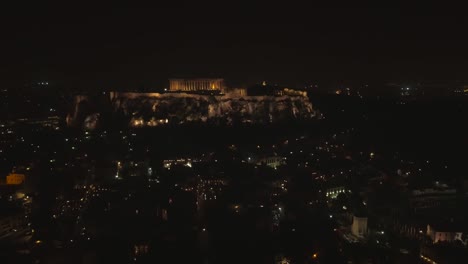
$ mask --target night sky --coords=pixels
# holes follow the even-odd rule
[[[237,86],[267,80],[287,85],[299,85],[306,81],[343,80],[415,80],[438,79],[468,79],[468,25],[463,8],[427,7],[409,8],[316,8],[305,6],[295,6],[291,3],[285,2],[280,6],[261,4],[238,5],[233,2],[219,2],[212,5],[197,5],[174,1],[173,6],[121,6],[71,5],[67,3],[56,5],[17,6],[9,8],[2,8],[2,47],[1,78],[8,84],[43,79],[83,88],[95,89],[112,87],[165,86],[168,77],[184,76],[191,77],[217,76],[225,78],[231,85]]]

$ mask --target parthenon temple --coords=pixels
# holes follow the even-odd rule
[[[169,79],[170,83],[169,90],[172,91],[201,91],[218,90],[222,90],[224,81],[223,79],[200,79],[196,78],[198,79]]]

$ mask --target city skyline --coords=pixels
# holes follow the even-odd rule
[[[152,6],[38,2],[6,6],[0,10],[0,22],[4,27],[0,46],[0,262],[17,264],[44,263],[204,263],[345,264],[372,263],[379,264],[468,263],[468,167],[466,162],[468,143],[468,36],[464,34],[468,25],[465,9],[440,5],[391,8],[299,5],[292,2],[240,4],[236,2],[158,1]]]

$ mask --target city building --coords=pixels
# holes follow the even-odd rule
[[[174,92],[189,92],[210,91],[224,91],[224,80],[219,78],[211,79],[213,78],[195,78],[193,79],[169,79],[169,91]]]
[[[245,88],[225,88],[223,92],[224,94],[228,96],[239,97],[246,96],[247,94],[247,89]]]
[[[40,127],[57,129],[60,127],[62,120],[59,116],[47,116],[49,117],[37,118],[25,118],[17,119],[17,124],[22,124],[36,126],[40,126]]]
[[[346,193],[346,188],[343,186],[340,186],[336,187],[330,188],[326,190],[326,197],[330,199],[336,199],[340,193]]]
[[[285,159],[284,157],[278,156],[270,156],[272,157],[267,157],[259,159],[257,163],[257,165],[265,165],[275,169],[280,166],[286,164]]]
[[[429,209],[442,206],[446,206],[455,204],[457,195],[456,189],[444,188],[427,188],[420,190],[413,190],[409,199],[410,204],[412,208],[416,211]]]
[[[25,180],[25,175],[23,174],[10,173],[6,178],[6,184],[11,185],[17,185],[22,184]]]
[[[192,167],[192,162],[196,162],[199,160],[193,160],[189,158],[179,158],[177,159],[173,159],[163,160],[163,167],[166,169],[171,169],[171,166],[177,165],[189,167]]]
[[[458,240],[462,241],[462,238],[463,232],[457,228],[452,225],[437,225],[431,224],[433,225],[427,225],[427,233],[426,231],[427,236],[429,236],[433,243],[442,242],[452,242],[456,240]]]
[[[367,235],[368,229],[367,231],[367,226],[368,218],[366,217],[359,217],[355,215],[353,217],[353,222],[351,228],[351,233],[355,236],[360,237],[364,237]]]

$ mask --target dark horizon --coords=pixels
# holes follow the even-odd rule
[[[467,45],[468,39],[463,33],[467,21],[459,10],[440,7],[415,9],[380,8],[306,8],[286,6],[254,5],[243,8],[239,6],[202,5],[192,6],[183,2],[177,7],[101,7],[45,5],[25,10],[18,8],[6,8],[3,15],[4,22],[7,26],[3,50],[5,54],[1,71],[5,83],[19,83],[31,80],[51,80],[89,89],[98,89],[105,87],[159,86],[175,75],[206,76],[216,75],[233,82],[234,86],[258,82],[262,80],[289,85],[300,85],[307,81],[338,80],[360,80],[365,81],[388,80],[467,79],[468,66],[464,63],[468,57]]]

